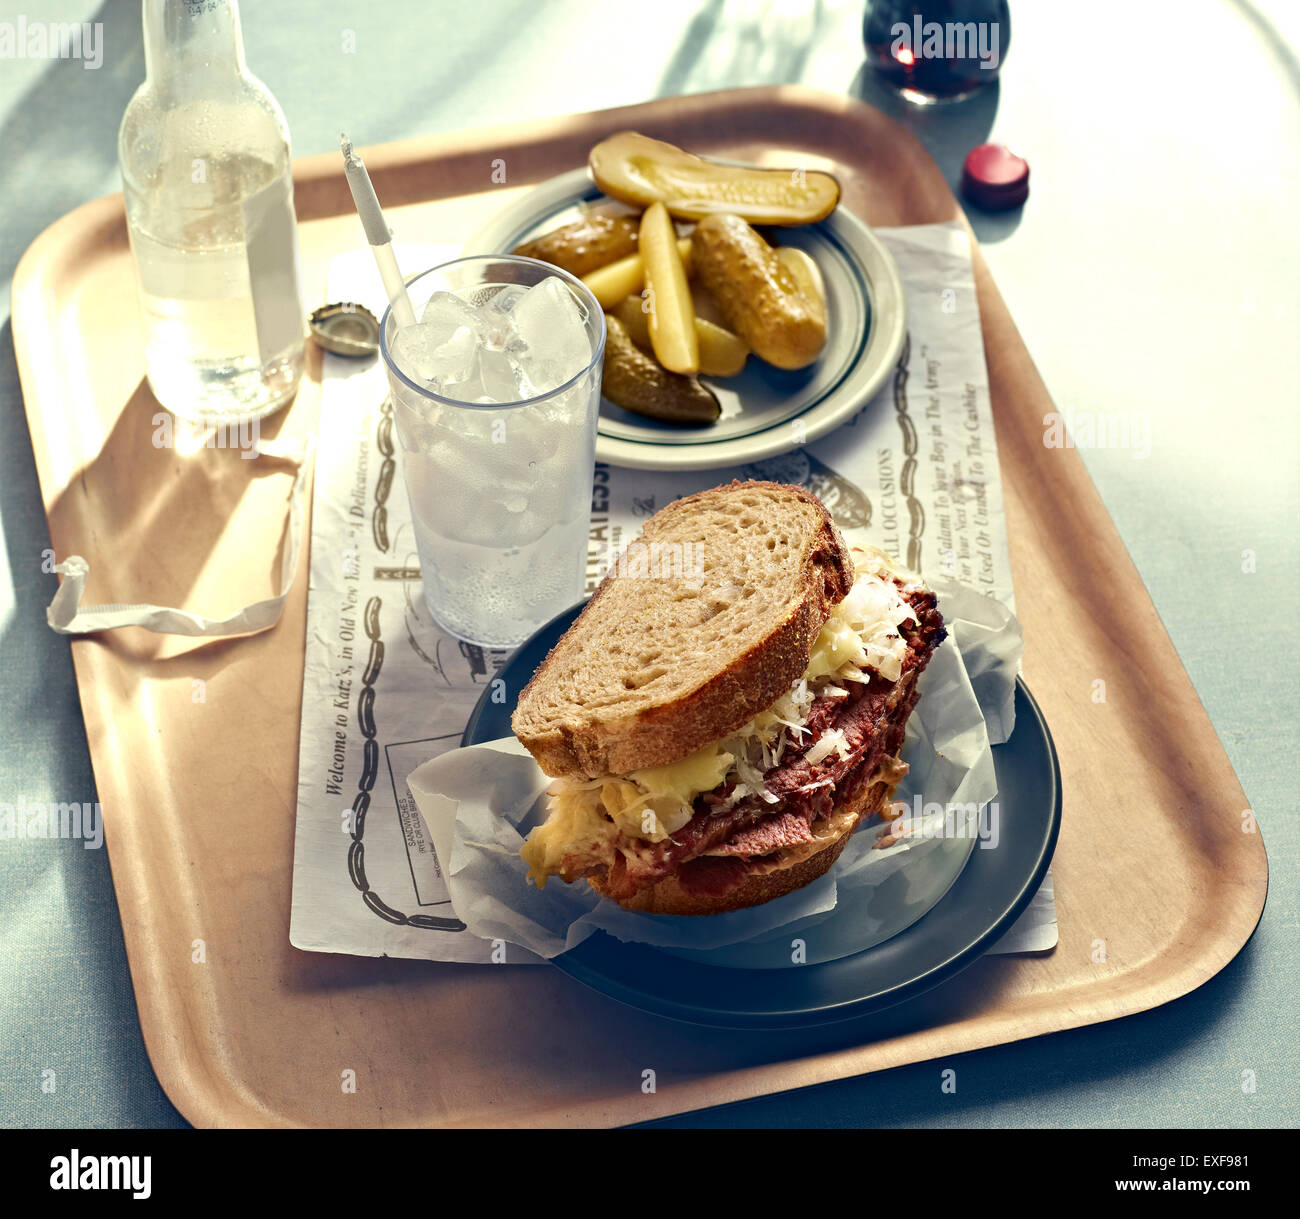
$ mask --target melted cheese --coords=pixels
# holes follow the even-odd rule
[[[689,820],[690,806],[700,793],[713,790],[723,781],[734,759],[732,754],[727,753],[720,742],[705,747],[677,763],[631,772],[630,779],[640,788],[654,798],[664,798],[685,806],[686,818],[670,826],[667,832],[673,831]],[[641,837],[653,836],[643,832]]]
[[[539,888],[544,887],[547,876],[557,873],[567,880],[576,879],[580,872],[568,873],[565,864],[566,856],[576,859],[609,857],[614,842],[618,835],[618,826],[605,817],[579,792],[553,795],[550,802],[550,811],[546,822],[532,831],[521,849],[521,856],[529,869],[529,876]]]
[[[676,763],[633,771],[624,779],[614,777],[590,782],[559,781],[551,787],[552,811],[546,822],[532,831],[521,852],[535,883],[542,887],[548,874],[565,872],[564,857],[610,857],[610,848],[620,834],[650,842],[662,841],[691,820],[695,798],[718,787],[731,769],[734,758],[720,743],[710,744]]]

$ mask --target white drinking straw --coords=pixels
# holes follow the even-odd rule
[[[341,134],[341,148],[345,162],[345,172],[357,211],[380,272],[393,314],[395,324],[398,329],[415,324],[415,315],[393,252],[391,231],[385,222],[372,182],[361,158],[355,154],[351,143],[345,134]]]

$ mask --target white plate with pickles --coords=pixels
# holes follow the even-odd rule
[[[906,323],[903,287],[892,257],[866,225],[839,204],[839,186],[831,176],[816,171],[760,169],[700,158],[630,131],[593,147],[589,168],[552,178],[500,213],[465,246],[465,253],[521,253],[560,265],[583,279],[607,312],[608,335],[596,459],[610,464],[641,469],[697,470],[745,464],[789,452],[845,423],[868,404],[890,375],[904,343]]]

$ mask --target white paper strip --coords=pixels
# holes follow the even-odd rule
[[[246,606],[219,619],[180,609],[146,604],[113,604],[82,608],[81,603],[91,566],[83,557],[73,554],[53,567],[63,578],[47,610],[47,622],[54,631],[65,634],[84,634],[134,625],[158,633],[191,636],[225,636],[256,633],[267,629],[277,622],[292,586],[302,538],[305,481],[310,464],[311,441],[304,444],[268,442],[259,446],[258,457],[290,464],[297,472],[290,494],[284,533],[287,537],[280,574],[280,592],[274,596]]]

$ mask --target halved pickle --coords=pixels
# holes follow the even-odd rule
[[[697,220],[716,213],[732,213],[756,225],[800,225],[821,220],[837,206],[841,191],[835,177],[820,171],[727,166],[707,161],[672,145],[634,132],[623,132],[596,144],[589,155],[589,167],[596,184],[608,195],[627,203],[645,206],[661,201],[674,217]]]

